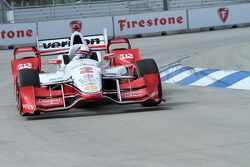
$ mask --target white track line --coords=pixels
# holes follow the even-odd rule
[[[223,78],[236,72],[237,71],[226,71],[222,70],[224,71],[218,71],[211,74],[189,85],[198,86],[207,86]]]
[[[248,77],[244,79],[239,81],[239,82],[236,83],[226,88],[236,89],[239,89],[250,90],[250,77]]]
[[[181,73],[172,78],[171,78],[168,80],[164,82],[171,83],[176,83],[182,80],[195,73],[201,71],[205,69],[200,68],[196,68],[194,69],[188,70]]]
[[[162,72],[160,74],[161,77],[165,77],[164,76],[169,74],[173,72],[182,68],[184,67],[180,65],[175,67],[174,67],[167,70],[165,70]]]

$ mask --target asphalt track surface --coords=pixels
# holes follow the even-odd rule
[[[0,167],[107,167],[190,167],[249,167],[250,161],[250,91],[245,91],[215,88],[199,87],[163,84],[164,98],[168,101],[155,108],[143,108],[139,105],[119,106],[115,105],[109,106],[95,106],[80,110],[73,108],[70,112],[54,113],[32,118],[23,118],[16,111],[10,67],[10,61],[12,57],[12,51],[0,51]],[[241,28],[228,30],[186,34],[136,39],[132,40],[133,47],[140,47],[143,58],[154,57],[160,67],[186,56],[191,56],[182,63],[190,66],[236,70],[250,70],[250,28]]]

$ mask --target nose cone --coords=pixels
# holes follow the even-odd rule
[[[96,67],[90,66],[82,66],[84,67],[79,67],[75,69],[74,70],[72,76],[72,77],[74,81],[74,85],[83,92],[86,93],[96,93],[101,91],[102,84],[101,79],[100,69]]]

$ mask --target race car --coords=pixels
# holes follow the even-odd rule
[[[153,59],[141,59],[138,48],[132,48],[128,39],[124,38],[119,38],[107,40],[104,33],[103,38],[103,44],[100,39],[98,44],[85,42],[88,37],[84,37],[80,32],[74,32],[71,36],[68,42],[69,48],[51,48],[47,50],[40,49],[41,44],[38,40],[38,47],[21,47],[14,50],[14,58],[11,62],[13,83],[14,83],[14,90],[16,98],[16,103],[18,110],[22,116],[32,116],[47,112],[67,110],[79,106],[83,106],[88,103],[92,103],[104,101],[109,101],[118,104],[131,104],[140,103],[143,107],[150,106],[155,106],[159,104],[163,101],[162,96],[162,90],[159,72],[157,65]],[[47,55],[55,53],[61,53],[65,52],[68,54],[61,54],[55,59],[49,59],[47,63],[52,64],[56,67],[56,72],[43,72],[41,64],[41,57],[46,54]],[[120,44],[127,46],[120,48]],[[99,50],[104,50],[104,54]]]

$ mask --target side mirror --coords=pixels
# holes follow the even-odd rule
[[[105,54],[103,57],[104,60],[108,60],[112,59],[116,57],[116,54],[114,53],[108,53],[110,54]]]
[[[62,63],[62,60],[58,59],[49,59],[48,62],[50,64],[58,64],[58,65]]]

